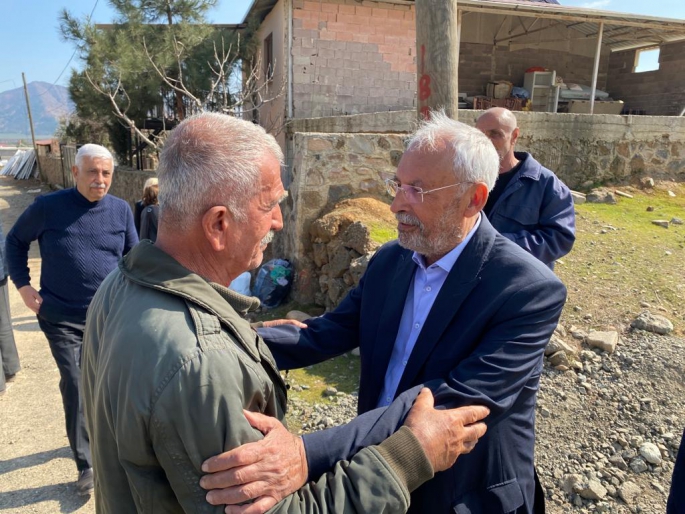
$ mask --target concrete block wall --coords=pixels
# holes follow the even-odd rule
[[[525,70],[534,66],[539,66],[554,70],[567,83],[591,84],[594,58],[581,55],[575,55],[565,51],[541,48],[524,48],[510,51],[508,46],[494,46],[490,44],[470,43],[462,42],[460,46],[459,85],[460,91],[472,95],[484,94],[488,82],[498,80],[507,80],[518,86],[523,86]],[[601,56],[597,87],[602,90],[606,88],[609,54],[606,50]]]
[[[354,0],[293,0],[293,106],[295,118],[302,118],[408,109],[415,107],[416,74],[415,54],[416,43],[415,20],[413,6]]]
[[[608,86],[613,96],[624,101],[626,109],[635,109],[644,110],[647,115],[670,116],[677,116],[685,106],[685,42],[664,44],[660,47],[659,64],[659,70],[637,73],[633,72],[637,50],[631,50],[613,53],[609,61]]]

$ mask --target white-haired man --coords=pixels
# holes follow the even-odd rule
[[[67,434],[79,473],[77,492],[82,495],[89,494],[93,487],[93,476],[90,451],[79,390],[81,377],[80,358],[87,309],[100,283],[116,267],[118,260],[138,242],[130,207],[122,200],[107,194],[113,178],[113,159],[111,153],[101,145],[85,144],[78,150],[72,172],[76,187],[38,197],[21,215],[7,236],[6,245],[9,274],[27,307],[37,315],[39,324],[49,343],[51,351],[60,372],[60,388],[64,409]],[[32,286],[28,263],[28,254],[31,243],[38,240],[41,258],[40,292]]]
[[[360,348],[361,368],[358,402],[361,415],[347,425],[303,436],[308,475],[298,475],[305,466],[289,463],[300,456],[286,451],[287,439],[274,444],[273,436],[207,461],[211,474],[202,479],[208,490],[210,502],[231,504],[258,496],[280,497],[287,492],[274,478],[284,473],[291,485],[314,479],[361,446],[376,443],[397,428],[417,392],[424,384],[434,391],[436,404],[448,407],[479,404],[489,407],[488,432],[469,455],[461,456],[454,465],[412,493],[410,513],[532,514],[534,508],[535,484],[533,464],[535,405],[545,347],[556,326],[567,294],[562,282],[541,262],[498,233],[480,212],[497,177],[499,158],[490,141],[479,131],[437,112],[410,137],[394,178],[386,183],[393,200],[390,208],[397,218],[399,238],[376,251],[357,287],[331,312],[306,321],[307,328],[286,325],[258,329],[282,369],[302,367]]]
[[[259,266],[266,245],[283,223],[279,203],[286,196],[279,176],[282,153],[274,138],[252,123],[220,114],[208,113],[187,119],[172,131],[160,156],[159,177],[160,222],[156,244],[144,240],[126,256],[99,289],[89,310],[84,340],[83,387],[87,423],[93,442],[96,506],[98,513],[223,512],[223,507],[207,504],[200,482],[203,461],[214,454],[261,438],[252,426],[266,433],[288,433],[276,419],[284,416],[286,390],[269,351],[240,313],[260,304],[225,287],[243,271]],[[468,451],[485,429],[482,423],[465,427],[488,414],[484,407],[439,411],[432,408],[432,397],[427,390],[419,396],[402,429],[377,446],[356,452],[347,463],[337,465],[327,476],[284,499],[272,512],[309,513],[381,513],[406,512],[410,491],[432,476],[433,472],[448,468],[460,452]],[[301,453],[301,444],[291,440],[287,451]]]

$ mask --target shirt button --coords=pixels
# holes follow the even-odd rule
[[[432,286],[428,286],[424,289],[428,292],[430,292],[432,288],[430,287]]]
[[[418,324],[417,322],[414,326],[415,329],[418,329],[420,326],[419,322]]]
[[[403,366],[406,366],[408,362],[409,361],[405,360],[402,362]]]
[[[386,400],[387,404],[391,404],[392,403],[392,399],[390,397],[386,397]]]

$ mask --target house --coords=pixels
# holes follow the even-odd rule
[[[515,0],[460,0],[457,5],[461,15],[460,40],[459,90],[470,95],[484,95],[488,82],[505,80],[522,86],[526,70],[533,67],[554,70],[558,81],[580,84],[607,92],[615,99],[624,100],[626,112],[656,115],[678,115],[685,105],[685,21],[564,6],[554,2]],[[269,121],[412,109],[416,107],[416,53],[415,6],[412,0],[255,0],[247,16],[255,16],[259,21],[258,38],[261,42],[262,65],[273,87],[284,86],[284,94],[260,110],[260,119]],[[638,66],[642,55],[653,50],[659,50],[658,69],[641,73]],[[285,137],[281,132],[278,136],[282,143]]]

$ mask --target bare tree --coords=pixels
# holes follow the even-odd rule
[[[185,114],[190,115],[202,112],[220,112],[235,116],[242,116],[248,111],[258,112],[265,106],[283,95],[285,91],[285,79],[276,86],[266,77],[261,76],[261,57],[255,57],[247,62],[239,57],[241,39],[238,35],[235,49],[231,43],[227,45],[223,37],[212,46],[214,50],[212,60],[207,62],[212,74],[208,89],[200,91],[191,91],[185,80],[185,61],[187,57],[186,46],[174,37],[172,41],[176,63],[173,75],[166,72],[164,67],[156,62],[148,48],[147,43],[143,40],[144,52],[152,67],[162,80],[175,94],[176,98],[182,98]],[[109,98],[115,115],[153,149],[159,150],[163,134],[154,138],[145,133],[127,113],[131,102],[119,75],[116,80],[108,80],[105,73],[101,81],[96,81],[86,72],[87,79],[97,92]],[[283,115],[269,119],[264,129],[277,135],[283,128]]]

